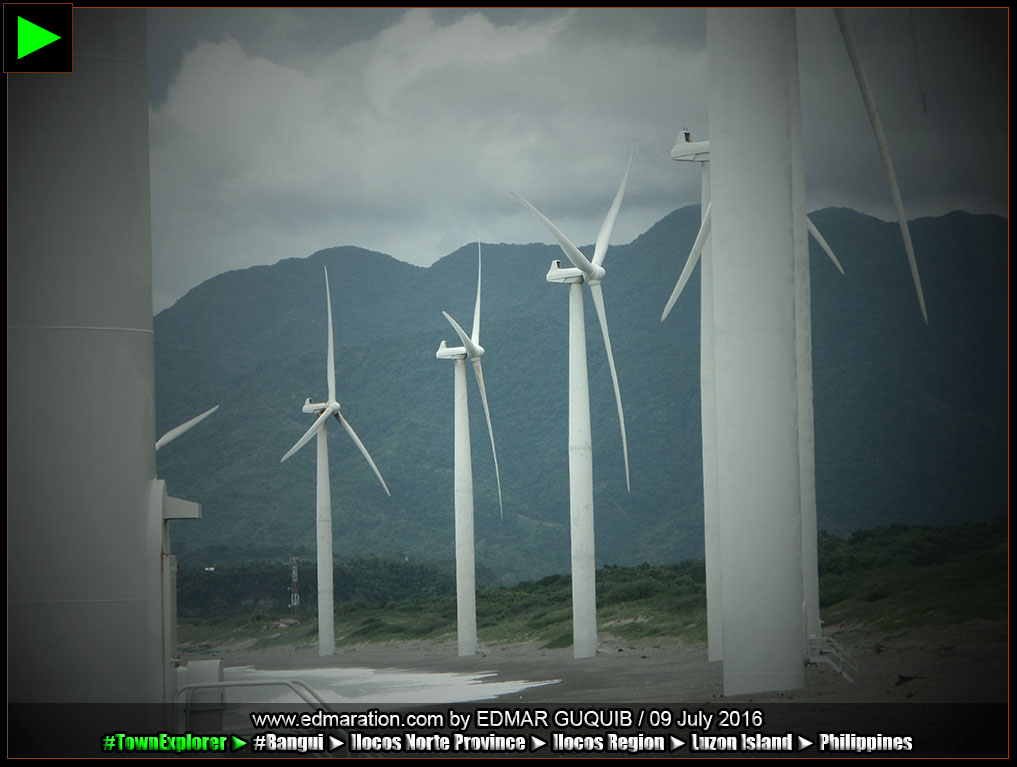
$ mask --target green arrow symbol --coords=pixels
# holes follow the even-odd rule
[[[234,735],[231,735],[232,740],[231,742],[233,751],[237,751],[249,744],[247,742],[239,738]]]
[[[19,16],[17,16],[17,58],[20,59],[60,39],[60,36],[53,33]]]

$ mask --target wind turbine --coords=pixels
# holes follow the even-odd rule
[[[472,331],[472,335],[467,335],[461,327],[447,312],[442,312],[464,344],[460,347],[448,347],[443,339],[436,353],[437,359],[450,359],[454,361],[454,483],[457,591],[458,654],[462,657],[476,655],[477,647],[475,564],[473,515],[474,507],[470,436],[465,362],[468,358],[472,363],[484,408],[491,444],[498,487],[499,509],[503,519],[502,495],[493,432],[480,359],[485,351],[480,342],[481,252],[478,238],[478,282]]]
[[[587,259],[557,227],[524,198],[515,195],[554,236],[573,267],[562,269],[560,260],[553,262],[546,276],[548,282],[567,284],[569,289],[569,450],[571,553],[573,606],[574,659],[592,657],[596,654],[597,644],[592,444],[582,284],[588,285],[600,323],[616,398],[625,467],[626,489],[630,490],[629,471],[623,409],[607,324],[601,284],[605,274],[603,263],[625,190],[632,162],[631,155],[617,193],[598,234],[592,261]]]
[[[200,515],[200,506],[198,512],[193,511],[196,504],[185,502],[175,511],[167,511],[172,504],[164,505],[162,540],[162,553],[167,556],[171,555],[170,542],[170,533],[169,520],[176,518],[193,518]],[[219,404],[197,416],[171,429],[162,435],[155,443],[155,448],[157,452],[194,427],[218,410]],[[176,502],[176,498],[168,500]]]
[[[684,288],[698,260],[702,259],[701,284],[701,409],[703,465],[708,641],[708,656],[711,661],[723,659],[720,580],[722,568],[718,533],[716,408],[713,317],[713,267],[708,245],[711,220],[710,195],[709,141],[692,142],[689,131],[684,129],[671,152],[672,160],[701,163],[702,223],[686,263],[661,316],[661,323],[666,319]],[[799,378],[799,447],[801,463],[804,575],[808,632],[810,636],[820,636],[814,476],[814,429],[812,409],[811,322],[807,253],[803,280],[796,284],[796,342],[800,348],[796,365]],[[806,216],[808,230],[842,275],[844,270],[830,246],[811,220]]]
[[[721,567],[719,539],[717,455],[715,372],[713,326],[713,265],[707,240],[710,222],[710,194],[709,145],[707,141],[691,142],[689,131],[683,131],[684,142],[679,139],[672,151],[672,159],[701,162],[701,225],[687,263],[661,317],[661,323],[666,318],[681,292],[694,266],[693,259],[702,255],[701,284],[701,339],[700,352],[702,453],[704,500],[704,534],[707,610],[708,660],[722,660],[722,625],[720,584],[721,580]]]
[[[811,354],[811,340],[796,330],[797,315],[808,301],[808,226],[805,210],[796,19],[791,9],[715,10],[708,12],[711,147],[711,216],[716,410],[717,416],[719,539],[724,561],[722,588],[724,684],[725,695],[795,688],[804,685],[803,659],[807,656],[805,562],[811,555],[802,545],[811,535],[801,509],[808,507],[811,444],[802,447],[801,411],[803,381],[798,362]]]
[[[165,700],[172,700],[177,688],[178,676],[173,661],[177,646],[177,588],[176,584],[177,562],[171,550],[170,521],[174,519],[195,519],[201,516],[200,504],[168,496],[165,481],[156,477],[150,488],[150,506],[153,510],[153,522],[161,521],[161,543],[159,555],[160,590],[160,625],[162,670],[164,677]],[[156,441],[154,450],[158,451],[200,423],[217,410],[218,404],[197,416],[169,430]]]
[[[332,314],[327,269],[325,266],[325,278],[328,328],[327,371],[328,400],[313,404],[308,396],[301,412],[319,414],[315,422],[282,458],[281,463],[287,460],[317,434],[317,476],[316,508],[319,644],[319,656],[335,655],[332,537],[331,498],[328,463],[326,421],[333,415],[348,434],[365,458],[379,480],[386,493],[391,495],[381,474],[367,450],[349,423],[340,412],[340,405],[336,399]]]
[[[704,275],[707,269],[706,245],[708,241],[711,224],[709,159],[709,141],[692,142],[690,132],[686,129],[682,133],[671,151],[672,159],[678,161],[695,161],[701,163],[701,172],[702,222],[685,265],[662,313],[661,322],[666,319],[684,288],[700,258],[704,261]],[[844,269],[829,244],[810,218],[806,216],[808,231],[828,256],[839,272],[844,275]],[[704,294],[711,281],[702,282]],[[704,305],[702,311],[705,316],[707,309]],[[712,305],[712,293],[709,297]]]

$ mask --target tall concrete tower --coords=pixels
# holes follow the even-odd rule
[[[805,630],[803,623],[802,525],[799,465],[795,252],[807,243],[800,169],[802,163],[796,27],[794,10],[711,10],[708,17],[710,160],[718,475],[718,495],[725,695],[794,688],[804,686]]]
[[[148,141],[146,21],[144,10],[75,9],[73,74],[9,74],[8,441],[9,701],[158,702],[165,696],[161,568],[163,509],[155,478],[154,371]]]

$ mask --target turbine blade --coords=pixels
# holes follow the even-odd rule
[[[334,345],[332,315],[329,284],[328,280],[327,267],[325,267],[326,296],[327,306],[328,330],[327,371],[328,393],[328,401],[331,402],[336,400],[335,383],[334,350]]]
[[[534,215],[541,222],[546,226],[558,242],[561,248],[572,264],[586,274],[592,277],[595,273],[593,265],[579,250],[557,227],[529,202],[519,195],[512,192]]]
[[[475,344],[479,345],[480,329],[481,282],[481,247],[478,234],[478,282],[471,338]]]
[[[386,493],[390,496],[392,496],[381,474],[366,448],[361,441],[348,421],[339,412],[335,410],[334,414],[337,420],[347,432],[367,461],[379,480]]]
[[[808,231],[827,254],[835,266],[843,276],[844,270],[842,266],[829,245],[818,229],[810,218],[806,216]]]
[[[291,448],[282,458],[280,462],[284,462],[308,442],[324,425],[325,421],[330,413],[329,409],[325,409],[318,417],[314,423],[302,437]]]
[[[706,212],[684,268],[662,314],[661,323],[665,320],[669,314],[688,281],[700,257],[711,228],[711,213],[712,203],[708,203]]]
[[[627,492],[630,492],[629,466],[628,462],[627,445],[624,417],[619,385],[610,341],[602,292],[602,284],[594,283],[589,286],[601,327],[615,394],[620,426],[624,460]]]
[[[465,332],[461,327],[448,313],[443,311],[443,315],[450,323],[462,341],[469,357],[472,359],[480,357],[479,348],[469,336]]]
[[[500,515],[502,520],[504,519],[502,497],[502,493],[493,431],[480,360],[476,358],[473,362],[473,366],[481,396],[487,422],[490,437],[496,475],[498,490]]]
[[[928,114],[926,91],[923,82],[919,53],[916,24],[915,9],[911,7],[909,18],[915,63],[916,75],[924,113]]]
[[[916,293],[924,321],[928,326],[928,317],[914,250],[892,161],[885,136],[866,74],[859,55],[845,11],[841,9],[833,9],[840,28],[870,120],[887,176],[899,224]]]
[[[195,426],[216,411],[220,407],[217,405],[184,423],[177,426],[167,432],[159,438],[155,445],[156,451],[168,444]]]
[[[625,191],[634,154],[633,148],[624,175],[611,207],[603,222],[596,241],[594,256],[592,260],[592,264],[599,265],[603,263],[620,207]]]

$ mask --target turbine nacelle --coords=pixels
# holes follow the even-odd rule
[[[701,141],[695,142],[691,141],[691,132],[687,129],[683,129],[671,151],[671,157],[673,160],[686,161],[698,161],[702,162],[709,161],[709,141]]]
[[[340,408],[339,403],[333,400],[328,402],[312,403],[311,399],[308,397],[301,409],[303,413],[315,413],[319,414],[323,412],[327,409],[331,409],[334,405],[334,412],[337,412]]]
[[[467,335],[463,329],[448,313],[443,311],[443,315],[451,325],[463,343],[463,347],[448,347],[443,340],[436,355],[438,358],[449,359],[456,359],[459,355],[477,362],[484,353],[484,349],[479,343],[479,289],[478,291],[478,301],[476,305],[473,336]]]
[[[552,262],[546,277],[547,282],[566,284],[584,282],[591,285],[601,283],[606,273],[605,269],[599,265],[591,264],[592,270],[592,275],[577,267],[568,267],[562,268],[560,259]]]
[[[436,353],[436,359],[448,359],[452,360],[461,359],[478,359],[483,355],[485,351],[483,347],[478,345],[476,347],[476,357],[471,357],[469,352],[464,346],[448,347],[443,339]]]
[[[436,353],[436,359],[466,359],[466,352],[465,347],[448,347],[445,341],[442,340]]]

